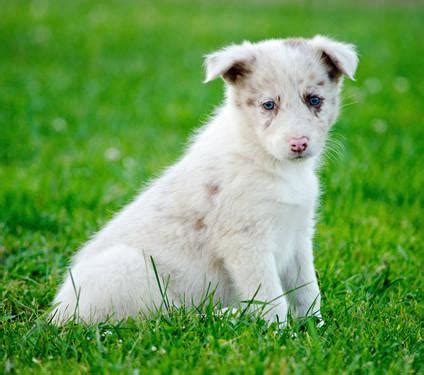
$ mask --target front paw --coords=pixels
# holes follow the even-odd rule
[[[274,323],[278,323],[278,326],[283,328],[287,326],[287,322],[288,312],[284,307],[284,306],[279,305],[281,306],[275,306],[271,308],[266,309],[263,315],[263,318],[270,324]]]

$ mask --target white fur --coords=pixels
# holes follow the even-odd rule
[[[353,47],[320,36],[310,40],[273,40],[228,47],[206,57],[206,82],[222,75],[226,81],[226,100],[210,121],[197,132],[183,157],[143,191],[75,255],[68,273],[54,300],[53,320],[58,323],[68,320],[75,312],[78,319],[89,322],[101,321],[109,316],[119,319],[148,312],[160,306],[163,301],[151,264],[153,258],[163,284],[167,284],[167,297],[172,304],[197,303],[203,298],[209,284],[216,289],[215,298],[227,306],[252,298],[257,290],[256,300],[272,301],[266,318],[286,321],[289,302],[296,316],[320,315],[320,295],[313,265],[312,244],[315,210],[319,193],[318,179],[315,173],[328,131],[337,116],[341,79],[331,80],[327,74],[328,68],[321,58],[323,53],[335,58],[340,71],[352,78],[358,63]],[[292,137],[308,136],[309,144],[304,159],[297,160],[289,148],[288,143]],[[319,113],[305,105],[304,95],[312,92],[326,99]],[[272,113],[263,109],[262,103],[271,98],[279,105]],[[231,76],[228,71],[237,64],[244,67],[239,76]],[[294,290],[288,297],[282,294]]]

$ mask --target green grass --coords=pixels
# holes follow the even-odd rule
[[[41,373],[115,372],[120,373],[297,373],[423,373],[423,219],[424,195],[423,150],[424,46],[422,42],[423,7],[394,1],[378,6],[361,1],[348,4],[336,1],[301,5],[270,0],[174,2],[120,1],[0,1],[0,8],[0,372]],[[222,99],[222,82],[202,85],[202,55],[231,42],[298,35],[311,36],[318,32],[358,44],[361,59],[356,82],[345,82],[345,106],[334,135],[344,143],[344,152],[328,161],[321,172],[324,192],[316,238],[316,265],[323,294],[322,311],[327,324],[318,330],[312,322],[295,322],[288,330],[276,331],[255,318],[216,317],[206,304],[202,313],[182,309],[147,321],[137,320],[115,324],[106,323],[88,327],[70,324],[59,329],[46,324],[45,315],[71,254],[137,192],[142,183],[158,173],[180,155],[186,138]]]

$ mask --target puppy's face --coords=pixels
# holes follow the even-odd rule
[[[253,127],[258,140],[269,153],[279,160],[300,160],[321,154],[328,131],[337,118],[339,105],[339,97],[343,74],[352,78],[357,66],[357,58],[353,45],[341,43],[317,35],[314,39],[301,39],[271,40],[253,44],[246,42],[241,45],[234,45],[207,56],[206,62],[207,72],[206,82],[221,75],[227,83],[227,99],[241,115],[247,126]]]

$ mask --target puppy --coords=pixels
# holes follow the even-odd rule
[[[108,318],[121,319],[153,311],[165,301],[174,305],[199,303],[209,288],[214,290],[214,298],[227,307],[252,299],[268,302],[263,316],[270,321],[286,322],[289,306],[295,316],[320,315],[320,293],[314,269],[312,247],[314,219],[319,193],[319,186],[316,172],[329,130],[338,116],[340,91],[344,75],[353,79],[358,60],[354,46],[316,35],[313,39],[279,39],[229,46],[205,57],[206,83],[221,76],[225,82],[225,101],[208,123],[196,132],[182,158],[145,189],[77,252],[53,303],[52,321],[60,324],[72,317],[85,322],[98,322]]]

